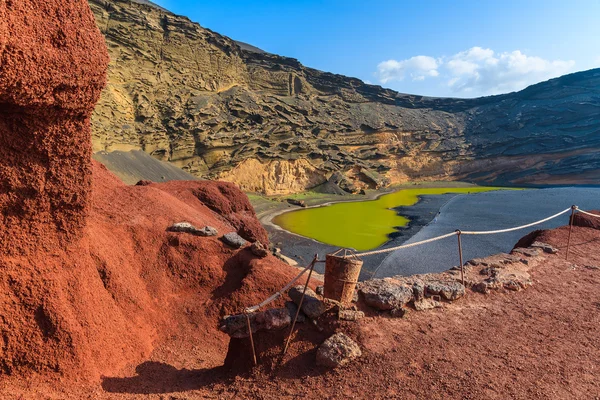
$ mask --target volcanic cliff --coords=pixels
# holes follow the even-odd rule
[[[142,150],[161,160],[167,160],[199,177],[219,178],[235,182],[245,190],[278,193],[300,191],[324,182],[337,170],[359,185],[374,186],[417,179],[459,179],[490,183],[523,184],[600,183],[600,119],[600,69],[581,72],[538,84],[516,93],[475,99],[430,98],[403,94],[355,79],[307,68],[294,59],[278,56],[230,39],[145,1],[117,0],[88,0],[99,27],[105,36],[111,57],[108,85],[93,116],[94,151]]]

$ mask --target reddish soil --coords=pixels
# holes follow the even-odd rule
[[[231,375],[216,367],[225,357],[225,343],[208,351],[205,340],[215,335],[213,326],[198,326],[198,330],[206,329],[205,338],[175,334],[160,343],[143,364],[132,363],[96,384],[67,384],[52,377],[7,381],[4,393],[11,395],[24,394],[26,398],[35,398],[40,392],[55,398],[149,398],[171,398],[175,399],[214,398],[456,398],[599,398],[600,384],[597,379],[600,355],[600,294],[600,270],[588,267],[600,266],[600,231],[583,227],[574,227],[569,261],[563,260],[568,228],[542,232],[537,238],[560,248],[560,254],[550,255],[532,271],[534,286],[519,292],[480,294],[469,291],[466,297],[441,309],[424,312],[411,312],[403,319],[393,319],[383,315],[372,315],[356,323],[339,323],[337,327],[355,338],[363,349],[363,358],[344,369],[330,371],[314,366],[315,348],[325,335],[306,325],[302,326],[287,355],[278,366],[271,358],[264,358],[261,365],[250,374]],[[283,339],[283,333],[259,336],[259,350],[264,354],[278,352]],[[201,310],[192,309],[188,317],[194,319]]]

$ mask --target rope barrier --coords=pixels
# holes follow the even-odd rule
[[[307,266],[293,279],[280,290],[259,304],[251,307],[246,308],[244,311],[246,313],[252,313],[257,311],[261,308],[269,304],[274,301],[285,292],[299,279],[311,268],[316,261],[313,261]]]
[[[355,256],[362,257],[391,252],[407,248],[418,246],[440,240],[457,235],[481,235],[505,233],[527,228],[533,226],[543,223],[558,217],[572,210],[586,214],[600,219],[600,215],[590,213],[573,206],[551,216],[531,223],[507,229],[487,231],[460,231],[460,230],[417,242],[379,250],[376,250],[353,254]],[[259,304],[245,309],[244,313],[253,313],[264,307],[277,299],[285,292],[309,270],[314,266],[314,263],[323,261],[315,259],[307,266],[293,279],[280,290]],[[379,268],[379,267],[372,274],[373,277]],[[342,250],[341,248],[338,252]]]
[[[520,226],[506,229],[489,231],[460,231],[464,235],[480,235],[493,234],[504,233],[518,230],[522,229],[543,223],[558,217],[568,212],[573,208],[570,207],[558,213],[544,219]]]
[[[600,215],[595,214],[582,210],[578,208],[577,207],[576,211],[593,217],[600,218]]]
[[[367,256],[379,254],[416,246],[432,242],[456,235],[456,232],[452,232],[447,234],[417,242],[398,246],[390,248],[379,250],[365,252],[361,253],[355,254],[360,257],[363,256]]]

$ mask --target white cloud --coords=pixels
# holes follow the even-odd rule
[[[449,57],[436,59],[426,56],[418,56],[402,61],[388,60],[378,65],[377,75],[382,84],[395,80],[401,80],[407,75],[411,76],[413,81],[421,81],[429,77],[440,77],[442,82],[452,93],[467,95],[487,95],[503,93],[522,89],[529,85],[565,74],[572,71],[575,61],[547,60],[539,57],[527,55],[518,50],[510,52],[496,53],[492,50],[479,47],[474,47]]]
[[[396,80],[399,81],[403,80],[408,75],[413,81],[421,81],[428,77],[435,77],[439,75],[438,69],[438,61],[432,57],[424,56],[416,56],[409,59],[401,61],[391,60],[385,61],[380,63],[377,68],[378,70],[376,74],[381,83],[385,83]]]

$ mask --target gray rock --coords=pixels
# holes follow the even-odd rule
[[[413,284],[413,294],[415,302],[418,301],[422,300],[424,297],[425,286],[423,282],[420,280],[416,280]]]
[[[359,291],[363,296],[366,304],[378,310],[390,310],[402,307],[413,299],[413,288],[399,284],[395,284],[382,279],[375,279],[361,283]]]
[[[584,268],[591,270],[600,270],[600,266],[590,265],[585,265]]]
[[[528,257],[532,257],[539,256],[540,254],[540,249],[536,248],[514,248],[511,253],[521,254],[526,256]]]
[[[216,229],[210,226],[206,226],[200,230],[189,222],[179,222],[181,223],[176,223],[167,228],[167,231],[174,232],[189,233],[193,235],[206,237],[209,236],[216,236],[218,233]]]
[[[440,295],[444,299],[449,301],[453,301],[459,298],[464,296],[466,292],[465,288],[466,287],[459,282],[453,281],[443,282],[445,281],[434,281],[426,283],[426,293],[428,296],[433,295]]]
[[[362,352],[358,344],[343,333],[336,333],[325,341],[319,348],[317,351],[316,360],[318,365],[324,366],[330,368],[334,368],[346,365],[353,360],[361,356]]]
[[[240,248],[246,245],[246,240],[244,239],[235,232],[231,232],[226,234],[221,237],[221,240],[228,245],[235,248]]]
[[[260,241],[256,241],[251,245],[250,249],[253,254],[258,257],[263,258],[267,256],[268,255],[268,251],[265,247]]]
[[[364,318],[365,314],[361,311],[351,310],[339,310],[338,315],[339,319],[349,321],[356,321],[360,319]]]
[[[319,299],[317,294],[311,289],[307,288],[302,304],[301,309],[307,317],[312,319],[316,319],[320,316],[326,311],[326,307],[324,303]],[[299,305],[302,297],[304,286],[300,285],[291,288],[288,292],[289,297],[293,300],[296,305]]]
[[[253,333],[262,330],[278,330],[286,327],[290,325],[292,319],[287,308],[277,308],[261,312],[257,312],[249,314],[251,328]],[[222,319],[220,325],[220,330],[226,333],[233,338],[244,338],[249,336],[247,324],[247,318],[245,314],[236,314],[238,315],[227,316]]]
[[[292,301],[286,301],[285,306],[288,310],[290,316],[292,320],[292,322],[295,317],[298,309],[297,305]],[[298,315],[297,322],[299,323],[303,323],[306,321],[306,317],[304,313],[300,312]]]
[[[558,253],[558,249],[557,249],[549,244],[537,241],[536,241],[532,243],[530,247],[533,248],[538,248],[544,251],[545,253],[554,254]]]

